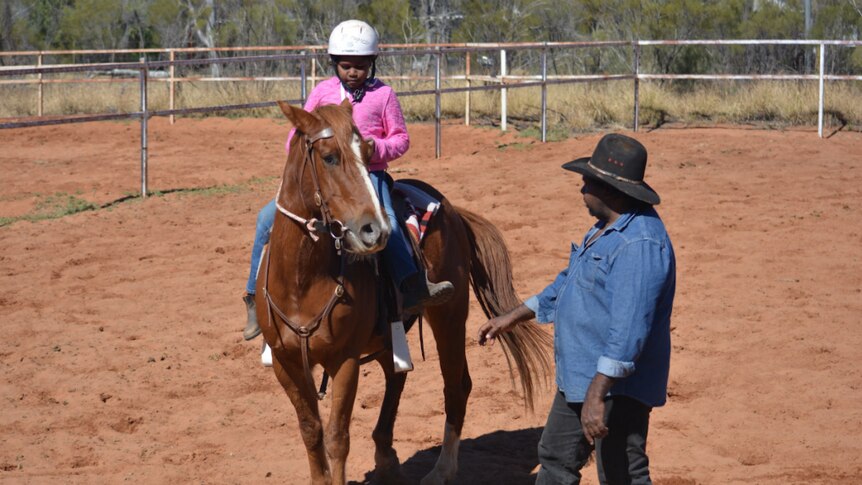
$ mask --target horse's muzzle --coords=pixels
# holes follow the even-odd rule
[[[380,224],[377,218],[368,218],[352,223],[347,224],[348,230],[345,236],[348,251],[357,254],[372,254],[381,251],[387,244],[391,231],[390,226]]]

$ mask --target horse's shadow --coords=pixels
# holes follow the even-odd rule
[[[538,464],[537,445],[542,433],[542,427],[510,431],[498,431],[462,441],[459,450],[459,469],[453,485],[468,484],[519,485],[533,484],[536,477],[530,473]],[[417,452],[402,463],[402,473],[412,483],[417,483],[433,468],[441,449],[440,445]],[[373,471],[367,473],[361,482],[350,482],[353,485],[375,484]]]

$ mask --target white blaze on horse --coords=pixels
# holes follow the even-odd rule
[[[385,392],[378,421],[374,431],[376,479],[381,482],[403,482],[398,456],[392,446],[394,422],[407,375],[394,369],[391,340],[387,332],[375,331],[381,287],[373,254],[385,248],[391,229],[369,179],[366,168],[373,150],[353,124],[350,102],[321,107],[310,113],[280,102],[281,109],[295,128],[277,200],[279,210],[257,284],[257,311],[266,343],[273,348],[273,370],[295,407],[308,457],[312,484],[346,483],[345,465],[349,449],[349,426],[357,391],[360,361],[369,357],[380,364],[385,374]],[[445,304],[425,308],[423,315],[435,338],[444,385],[445,415],[441,452],[434,468],[421,482],[430,484],[443,483],[455,478],[459,445],[471,383],[465,351],[470,284],[487,317],[500,315],[520,304],[512,285],[511,264],[501,234],[490,222],[443,199],[421,242],[429,279],[452,281],[456,294]],[[549,372],[549,337],[532,322],[500,337],[506,357],[516,367],[527,403],[531,405],[536,378]],[[330,420],[323,430],[311,369],[319,365],[332,377]],[[429,192],[437,191],[421,182],[412,183]]]

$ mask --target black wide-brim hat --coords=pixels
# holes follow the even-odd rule
[[[659,205],[660,197],[648,184],[643,181],[647,160],[647,151],[641,143],[630,137],[619,134],[607,134],[599,141],[591,157],[580,158],[563,164],[562,168],[582,174],[599,180],[611,186],[629,196],[652,205]]]

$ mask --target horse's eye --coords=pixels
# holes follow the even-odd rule
[[[328,165],[333,166],[338,164],[339,160],[338,156],[334,154],[330,154],[323,157],[324,162]]]

